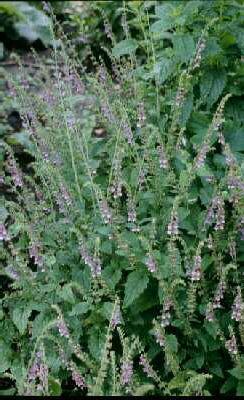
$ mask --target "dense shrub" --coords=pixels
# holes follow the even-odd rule
[[[60,47],[54,46],[55,69],[51,75],[45,66],[36,61],[40,68],[34,84],[42,87],[42,92],[35,94],[27,71],[20,68],[21,81],[8,77],[12,92],[18,99],[26,131],[32,143],[28,150],[34,160],[26,170],[21,170],[11,148],[3,142],[5,170],[0,182],[6,193],[0,214],[2,295],[1,306],[0,371],[3,377],[11,379],[18,394],[57,394],[77,391],[90,395],[147,394],[176,395],[243,394],[244,370],[243,346],[244,342],[243,268],[244,250],[243,189],[243,58],[243,4],[235,1],[139,2],[124,2],[121,11],[121,25],[125,36],[113,35],[109,21],[105,19],[109,65],[108,71],[102,58],[98,60],[90,54],[95,72],[89,73],[76,57],[66,38],[59,32]]]

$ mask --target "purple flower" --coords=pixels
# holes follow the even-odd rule
[[[156,272],[156,265],[155,261],[152,256],[148,255],[148,257],[146,261],[146,265],[148,269],[151,273]]]
[[[127,140],[128,144],[131,145],[134,143],[133,134],[130,126],[125,120],[122,125],[123,132],[126,140]]]
[[[105,224],[111,224],[112,222],[112,213],[110,209],[106,200],[102,200],[99,205],[100,211]]]
[[[40,253],[41,246],[39,245],[41,244],[33,243],[29,246],[29,254],[31,258],[34,258],[34,264],[41,268],[42,271],[44,271],[43,262],[43,257]]]
[[[189,275],[192,282],[195,281],[200,281],[202,272],[201,271],[201,261],[202,263],[201,255],[196,255],[195,257],[194,264],[193,268]]]
[[[235,336],[233,334],[231,338],[231,339],[227,341],[226,340],[225,347],[231,355],[237,355],[238,353],[237,345]]]
[[[144,110],[144,105],[141,101],[138,106],[138,120],[137,127],[140,128],[143,126],[146,120],[145,109]]]
[[[125,360],[122,362],[121,371],[121,379],[122,385],[126,386],[130,384],[132,379],[133,371],[133,361],[129,360]]]
[[[48,369],[47,365],[43,362],[44,353],[42,349],[35,354],[35,357],[33,363],[30,368],[28,372],[28,383],[35,382],[38,378],[38,384],[35,389],[42,391],[43,392],[47,386],[48,380]],[[26,394],[32,394],[30,393],[29,392],[30,388],[28,386],[28,390]]]
[[[0,226],[0,241],[8,241],[10,239],[8,235],[7,231],[4,224],[1,223]]]
[[[75,370],[72,366],[72,378],[78,388],[79,387],[80,389],[84,389],[86,386],[84,378],[82,376],[76,368]]]
[[[212,322],[213,322],[215,318],[214,313],[213,306],[210,302],[207,307],[205,317],[207,321]]]
[[[231,318],[238,322],[241,320],[243,311],[244,309],[244,304],[242,300],[241,292],[241,288],[239,286],[237,289],[237,294],[234,301],[232,308],[232,314]]]
[[[141,354],[140,356],[139,363],[143,368],[143,372],[149,377],[153,377],[154,376],[154,372],[148,361],[145,356],[146,355]]]
[[[127,218],[128,222],[131,223],[129,222],[135,223],[137,218],[136,209],[134,202],[131,198],[128,200],[127,209],[128,207]]]
[[[113,314],[111,321],[111,325],[113,329],[120,324],[121,324],[121,313],[119,305],[117,305]]]
[[[176,211],[174,209],[171,213],[171,217],[170,221],[168,225],[167,231],[168,235],[178,235],[179,233],[179,224],[178,215]]]
[[[167,169],[169,166],[168,160],[167,160],[164,149],[162,145],[159,145],[157,148],[159,158],[159,162],[160,168],[165,169]]]
[[[222,280],[221,280],[218,285],[216,290],[213,302],[213,309],[217,309],[221,308],[221,300],[223,299],[225,290],[226,288],[226,283]]]
[[[57,321],[57,325],[59,332],[60,336],[62,336],[68,338],[69,338],[69,333],[68,328],[64,320],[60,318],[58,322]]]
[[[160,332],[159,328],[156,328],[154,334],[154,335],[156,339],[156,343],[157,343],[162,347],[166,346],[165,345],[165,338],[161,331]]]
[[[90,268],[93,279],[94,278],[101,275],[101,260],[97,257],[93,257],[90,255],[89,254],[87,249],[83,242],[80,248],[80,252],[82,259],[86,265],[88,265]]]
[[[168,299],[164,301],[163,311],[161,315],[161,321],[160,326],[164,328],[170,325],[171,316],[170,309],[172,305],[172,301],[169,299]]]
[[[15,186],[16,187],[22,187],[23,185],[23,180],[21,171],[17,168],[17,165],[15,161],[12,157],[8,156],[7,162],[6,166],[8,171],[10,174],[12,179]]]
[[[203,145],[199,152],[197,156],[196,155],[195,164],[196,168],[202,168],[200,167],[204,166],[207,154],[210,149],[208,144],[203,144]]]

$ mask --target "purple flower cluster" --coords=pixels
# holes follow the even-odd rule
[[[244,310],[244,304],[242,298],[241,292],[241,288],[239,286],[237,289],[237,294],[234,301],[232,308],[232,314],[231,318],[238,322],[241,321],[243,312]]]
[[[154,335],[156,339],[156,343],[157,343],[161,346],[159,347],[164,347],[165,345],[165,338],[163,334],[162,333],[159,328],[156,328],[154,332]]]
[[[161,321],[160,326],[164,328],[170,325],[171,317],[170,309],[172,306],[172,301],[170,299],[166,299],[164,302],[163,311],[161,315]]]
[[[10,173],[12,179],[15,186],[16,187],[22,187],[23,185],[23,179],[21,171],[19,170],[15,161],[12,157],[8,156],[6,166],[7,171]]]
[[[218,309],[222,307],[221,304],[221,300],[223,299],[225,290],[226,290],[226,284],[224,280],[221,280],[218,285],[217,287],[213,301],[213,309]]]
[[[148,269],[151,273],[156,272],[156,263],[153,257],[149,254],[148,255],[148,259],[147,257],[146,263],[145,263]]]
[[[88,251],[85,245],[83,244],[81,244],[80,251],[81,256],[84,263],[90,267],[91,273],[93,278],[95,278],[101,275],[101,260],[97,257],[96,257],[89,255]]]
[[[117,159],[115,163],[114,172],[115,178],[113,183],[111,186],[110,190],[114,198],[115,199],[116,199],[122,196],[122,181],[121,177],[122,173],[121,168],[121,160]]]
[[[202,56],[202,54],[206,46],[206,42],[204,38],[200,38],[200,39],[197,44],[196,53],[193,61],[192,68],[193,70],[199,67],[201,62]]]
[[[213,322],[215,318],[214,313],[213,306],[210,302],[207,307],[205,317],[207,321],[212,322]]]
[[[159,164],[161,169],[167,169],[169,166],[169,164],[165,154],[165,149],[164,151],[163,145],[159,145],[157,148],[159,159]]]
[[[223,230],[224,228],[225,222],[225,218],[224,201],[220,196],[216,196],[213,200],[211,206],[208,208],[207,213],[205,220],[205,225],[211,225],[216,219],[215,227],[213,228],[217,231],[218,230]]]
[[[101,214],[105,224],[111,224],[112,222],[112,213],[110,209],[106,200],[105,199],[101,201],[100,200],[99,206]]]
[[[69,338],[70,334],[69,336],[69,331],[67,326],[64,320],[62,319],[64,318],[59,317],[59,319],[57,323],[57,326],[60,336],[64,337]]]
[[[235,336],[233,334],[232,336],[227,342],[226,340],[225,347],[231,355],[237,355],[238,353],[237,345]]]
[[[0,241],[9,241],[10,239],[10,238],[4,224],[2,223],[0,223]]]
[[[43,271],[45,270],[43,264],[43,257],[40,253],[41,247],[41,245],[37,243],[31,243],[31,245],[29,247],[29,253],[30,257],[34,259],[34,264],[38,266]]]
[[[134,203],[132,199],[131,198],[128,200],[127,209],[128,207],[127,219],[129,223],[132,222],[132,223],[136,223],[137,216],[136,212],[136,208]]]
[[[85,381],[83,377],[77,369],[74,364],[75,363],[70,363],[70,369],[72,374],[72,378],[78,388],[83,389],[87,386],[86,385]]]
[[[72,201],[69,193],[67,189],[64,185],[63,182],[60,186],[60,190],[59,191],[56,195],[56,201],[58,205],[60,213],[65,214],[66,214],[66,206],[70,206],[72,205]]]
[[[148,361],[145,356],[146,355],[141,354],[140,356],[139,363],[143,368],[143,372],[149,377],[153,377],[154,376],[154,372]]]
[[[200,281],[202,273],[202,269],[201,266],[202,260],[201,255],[197,255],[195,256],[194,265],[192,270],[189,274],[190,278],[192,282],[196,281]]]
[[[114,115],[113,114],[110,108],[110,107],[107,102],[104,102],[101,106],[101,113],[107,120],[110,124],[115,124],[116,120]]]
[[[144,126],[146,119],[145,111],[143,102],[140,102],[138,106],[138,120],[137,127],[140,128]]]
[[[117,326],[121,324],[121,311],[119,305],[117,305],[114,311],[111,321],[111,325],[113,329]]]
[[[172,210],[171,214],[171,218],[169,223],[168,226],[167,231],[168,235],[178,235],[179,233],[179,222],[178,215],[176,210]]]
[[[229,176],[228,179],[227,183],[228,187],[230,190],[233,189],[239,189],[243,191],[244,191],[244,183],[238,178],[233,176]]]
[[[123,386],[128,386],[131,382],[133,374],[133,361],[129,360],[125,360],[122,362],[121,369],[121,382]]]
[[[124,136],[130,146],[131,145],[134,143],[133,134],[130,126],[127,121],[123,121],[122,126]]]
[[[204,166],[207,154],[209,152],[210,148],[208,144],[203,144],[203,145],[200,150],[197,156],[196,155],[195,164],[196,168],[200,168]]]
[[[33,363],[28,372],[28,381],[29,383],[34,382],[38,379],[38,381],[37,390],[44,391],[47,385],[48,379],[48,369],[47,365],[43,362],[43,351],[38,351],[35,356],[34,362]],[[28,390],[30,389],[28,386]]]
[[[241,235],[241,238],[239,239],[244,240],[244,217],[241,217],[241,218],[238,224],[239,231]]]

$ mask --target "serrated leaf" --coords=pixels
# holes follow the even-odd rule
[[[210,107],[217,101],[223,90],[226,84],[227,79],[226,75],[226,71],[223,69],[217,69],[219,70],[212,69],[208,69],[203,75],[201,79],[200,85],[200,89],[202,97],[205,99],[205,103]]]
[[[16,306],[13,311],[13,313],[12,317],[13,321],[20,333],[20,334],[24,334],[24,333],[26,330],[28,322],[28,320],[31,314],[32,310],[30,307],[20,306]]]
[[[171,334],[166,336],[166,341],[168,346],[173,353],[177,353],[178,347],[178,341],[175,335]]]
[[[110,264],[112,265],[107,266],[102,272],[102,276],[103,278],[111,289],[114,289],[116,285],[119,281],[121,278],[122,274],[121,270],[118,265]]]
[[[147,273],[143,269],[142,271],[138,270],[139,271],[134,271],[129,274],[125,285],[124,307],[127,307],[131,305],[140,295],[146,288],[148,284],[149,280]]]
[[[154,75],[159,84],[161,84],[166,81],[169,76],[174,72],[174,66],[173,61],[167,58],[164,58],[159,61],[159,62],[155,64],[154,69]]]
[[[192,35],[188,34],[175,34],[172,39],[175,53],[176,57],[182,62],[186,62],[190,60],[193,55],[195,51],[195,44]]]
[[[61,289],[58,294],[63,300],[69,302],[67,303],[74,304],[75,302],[75,297],[73,293],[72,288],[70,285],[71,284],[65,284]]]
[[[228,371],[230,374],[239,380],[243,380],[244,382],[244,369],[243,369],[239,367],[236,367]]]
[[[112,50],[112,52],[113,56],[118,57],[125,55],[131,54],[132,53],[137,49],[138,45],[137,41],[134,39],[125,39],[115,45],[115,46]]]
[[[154,33],[161,33],[170,29],[173,25],[173,23],[172,18],[168,17],[163,18],[165,19],[160,19],[160,20],[153,23],[150,27],[151,32]]]
[[[72,310],[69,314],[70,316],[79,315],[87,313],[90,309],[91,308],[90,304],[83,302],[76,304],[72,309]]]

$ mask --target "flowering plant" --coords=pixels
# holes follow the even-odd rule
[[[230,9],[222,2],[155,2],[152,9],[148,2],[128,2],[121,10],[124,39],[116,43],[107,22],[109,68],[102,59],[90,54],[94,69],[90,73],[75,57],[67,39],[60,34],[60,45],[53,48],[54,69],[52,74],[43,66],[36,77],[43,91],[29,97],[28,73],[20,68],[20,81],[9,78],[13,91],[18,98],[25,128],[34,145],[29,174],[21,170],[10,146],[3,142],[5,155],[3,183],[12,196],[3,200],[0,229],[2,270],[7,282],[2,301],[1,338],[0,345],[3,355],[0,365],[4,377],[12,380],[19,394],[57,394],[78,390],[87,395],[143,395],[147,393],[165,395],[205,395],[221,393],[243,393],[244,302],[242,297],[243,223],[243,150],[241,109],[241,43],[238,32],[242,7],[233,2]],[[7,342],[4,335],[8,332],[12,341]],[[132,35],[134,25],[137,29],[136,38]],[[237,57],[234,63],[230,54],[234,52]],[[127,14],[134,15],[128,25]]]

